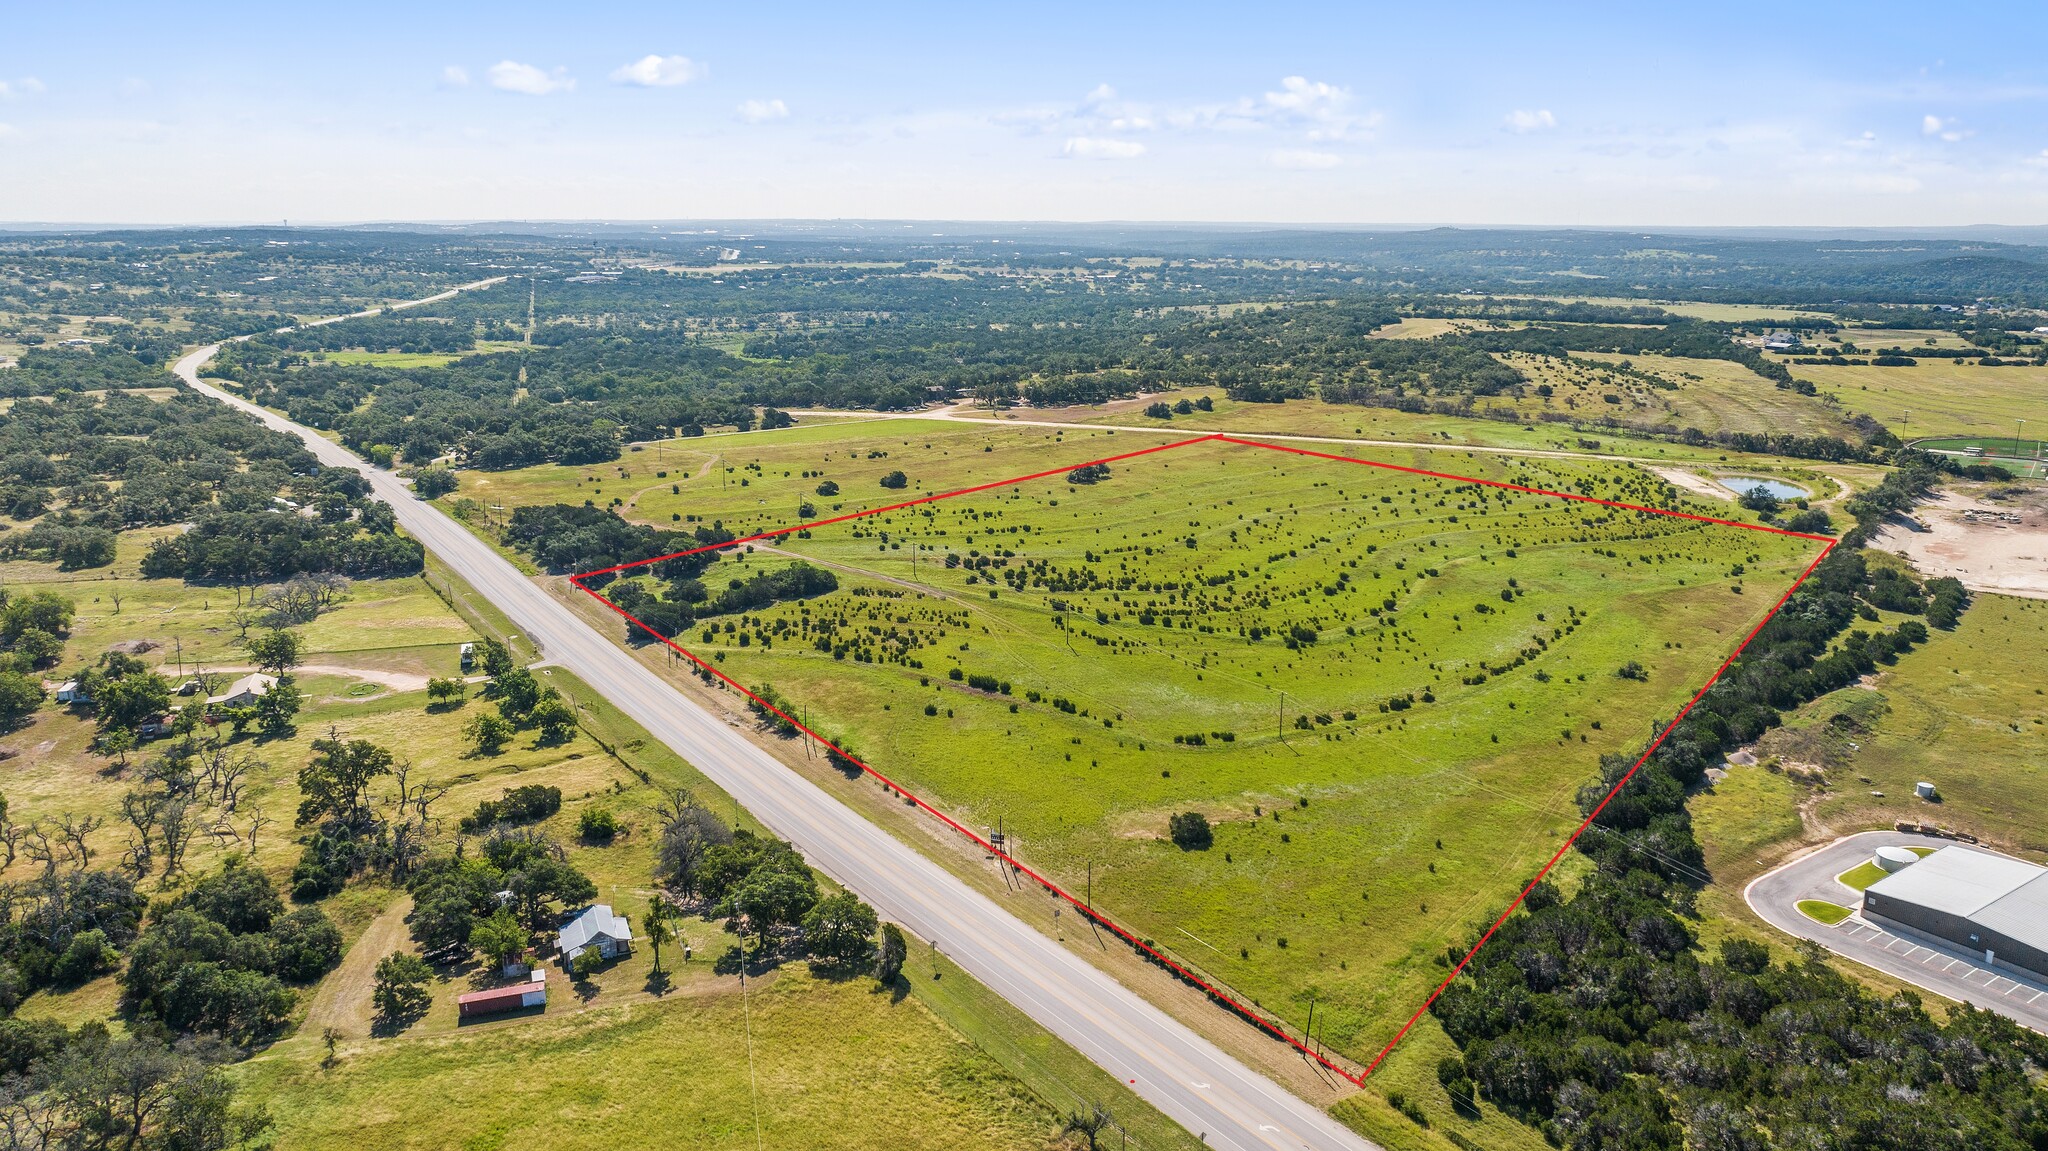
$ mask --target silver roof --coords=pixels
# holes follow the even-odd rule
[[[2048,877],[2048,870],[2024,861],[1958,846],[1943,847],[1925,858],[1872,884],[1865,893],[1968,918],[1996,903],[2036,879]]]
[[[1978,911],[1972,918],[1980,925],[2048,953],[2048,870]]]
[[[590,907],[565,924],[559,935],[558,946],[565,955],[588,945],[596,936],[603,935],[619,941],[629,941],[633,938],[626,918],[615,914],[610,905],[598,904]]]

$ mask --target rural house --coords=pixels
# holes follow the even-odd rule
[[[256,672],[244,676],[230,684],[223,693],[208,698],[208,706],[225,707],[251,707],[277,684],[277,678],[264,673]]]
[[[584,950],[595,947],[603,958],[612,958],[630,953],[632,936],[626,917],[614,913],[610,905],[598,904],[583,911],[568,921],[559,933],[558,946],[563,962],[572,963]]]

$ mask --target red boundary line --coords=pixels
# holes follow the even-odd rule
[[[1559,861],[1771,620],[1839,541],[1830,537],[1508,483],[1427,470],[1248,439],[1217,433],[919,498],[574,575],[570,582],[701,669],[817,742],[1029,878],[1079,912],[1246,1019],[1345,1080],[1361,1087],[1364,1083]],[[1264,449],[1462,483],[1476,484],[1620,509],[1817,541],[1825,545],[1614,785],[1379,1053],[1359,1073],[1353,1074],[1254,1010],[1160,953],[1126,929],[843,749],[610,601],[583,581],[594,577],[866,517],[1037,480],[1094,464],[1106,464],[1212,441]]]

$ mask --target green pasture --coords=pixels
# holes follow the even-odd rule
[[[1834,436],[1856,442],[1862,437],[1847,423],[1851,413],[1825,399],[1782,388],[1735,361],[1604,353],[1574,353],[1568,362],[1541,356],[1516,356],[1512,361],[1530,371],[1533,380],[1553,384],[1554,395],[1546,402],[1550,410],[1568,410],[1587,419],[1608,411],[1630,423],[1697,428],[1706,432],[1785,433]],[[1601,368],[1624,363],[1672,388],[1635,376]],[[1606,395],[1616,395],[1622,403],[1608,404]],[[1520,405],[1545,402],[1526,397]]]
[[[1779,321],[1797,318],[1827,318],[1827,313],[1771,305],[1660,300],[1648,300],[1629,297],[1515,295],[1495,295],[1489,299],[1530,299],[1619,307],[1650,306],[1679,316],[1716,322],[1760,322]]]
[[[1323,1041],[1352,1055],[1376,1050],[1440,974],[1431,959],[1500,907],[1578,820],[1572,797],[1605,752],[1638,747],[1650,722],[1683,702],[1811,556],[1810,543],[1231,445],[1203,444],[1114,464],[1108,481],[1080,487],[1053,477],[830,527],[724,558],[703,577],[709,588],[803,558],[838,572],[840,590],[820,599],[702,622],[681,639],[747,685],[769,684],[880,770],[978,825],[1005,828],[1020,858],[1095,900],[1164,948],[1298,1024],[1313,998]],[[777,433],[693,479],[649,486],[643,462],[489,477],[530,497],[632,501],[630,516],[653,523],[693,515],[744,533],[789,523],[804,502],[820,517],[1149,445],[1112,432],[890,424],[870,429]],[[1402,449],[1378,454],[1401,463],[1642,502],[1674,498],[1659,480],[1630,466]],[[1185,853],[1164,840],[1168,815],[1201,810],[1217,828],[1212,849]],[[952,669],[1009,683],[1009,694],[950,679]],[[911,478],[901,493],[878,486],[890,469]],[[1644,680],[1615,674],[1634,660]]]
[[[15,590],[48,590],[72,599],[78,608],[61,671],[87,664],[113,644],[141,641],[154,646],[140,654],[147,663],[163,665],[164,673],[248,666],[240,641],[245,629],[237,613],[247,614],[249,634],[263,630],[254,601],[265,585],[189,585],[178,579],[142,579],[138,569],[149,544],[164,528],[121,532],[116,562],[109,567],[68,573],[41,561],[0,562],[0,584]],[[306,642],[306,663],[368,668],[419,676],[456,674],[460,645],[476,635],[419,577],[353,581],[334,607],[298,628]]]
[[[2035,814],[2048,807],[2048,652],[2048,601],[1979,593],[1954,631],[1933,631],[1930,642],[1878,674],[1872,688],[1847,688],[1800,708],[1759,750],[1798,749],[1800,758],[1826,767],[1830,788],[1818,803],[1816,815],[1838,829],[1887,826],[1901,818],[1971,831],[2004,848],[2035,853],[2048,851],[2048,834]],[[1936,804],[1914,798],[1914,784],[1923,780],[1936,783],[1941,799]]]
[[[324,1068],[318,1036],[300,1036],[234,1069],[248,1091],[262,1099],[277,1122],[277,1145],[304,1148],[602,1148],[657,1143],[704,1148],[809,1147],[862,1148],[1044,1148],[1058,1132],[1059,1117],[987,1056],[939,1022],[922,1002],[875,989],[872,979],[828,982],[795,967],[752,983],[744,999],[730,978],[715,992],[693,987],[658,1000],[574,1010],[575,992],[563,981],[545,1014],[421,1036],[347,1044],[335,1066]]]
[[[1278,404],[1229,401],[1219,390],[1189,389],[1169,394],[1168,400],[1210,394],[1214,408],[1161,420],[1142,414],[1154,397],[1095,406],[1047,409],[1021,409],[1007,415],[1020,419],[1049,419],[1076,423],[1156,426],[1167,432],[1299,435],[1337,439],[1395,440],[1448,448],[1478,447],[1517,451],[1609,455],[1663,462],[1705,462],[1745,457],[1715,448],[1695,447],[1632,435],[1624,429],[1597,428],[1581,432],[1565,424],[1539,422],[1538,416],[1545,411],[1595,420],[1607,415],[1652,426],[1671,420],[1673,430],[1694,424],[1709,429],[1728,426],[1709,395],[1689,393],[1654,392],[1660,398],[1682,393],[1690,402],[1677,417],[1662,409],[1607,405],[1599,397],[1614,389],[1589,376],[1573,385],[1590,398],[1575,409],[1558,402],[1546,404],[1538,397],[1488,399],[1477,406],[1511,409],[1526,422],[1403,412],[1392,409],[1328,403],[1318,399],[1291,400]],[[1803,420],[1815,401],[1787,393],[1794,400],[1805,401],[1798,409]],[[1524,366],[1538,357],[1522,356],[1514,361]],[[1738,414],[1735,421],[1745,426],[1754,421]],[[1761,398],[1749,407],[1761,409]]]
[[[2029,366],[1980,367],[1976,362],[1923,358],[1910,367],[1795,365],[1794,374],[1809,379],[1850,411],[1872,415],[1905,439],[1930,436],[1988,436],[2009,439],[2026,433],[2016,427],[2018,420],[2048,420],[2041,398],[2048,395],[2048,368]],[[1858,333],[1855,338],[1859,347],[1873,347]]]
[[[2019,478],[2041,478],[2048,473],[2048,444],[2038,440],[2009,437],[1978,436],[1974,437],[1934,437],[1915,441],[1912,446],[1931,451],[1950,453],[1966,463],[1980,462],[2002,466]]]
[[[316,361],[343,366],[368,366],[398,370],[445,367],[471,353],[416,353],[389,351],[365,351],[357,350],[319,353],[315,355]]]

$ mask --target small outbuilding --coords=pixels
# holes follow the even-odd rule
[[[466,1020],[533,1007],[545,1007],[546,997],[545,970],[534,970],[526,982],[460,995],[457,1000],[459,1019]]]
[[[586,909],[569,920],[562,928],[558,938],[558,947],[564,963],[571,963],[585,950],[595,947],[602,958],[614,958],[631,953],[632,934],[626,918],[615,913],[609,905],[599,904]]]
[[[56,700],[64,704],[90,704],[92,700],[89,691],[82,687],[79,680],[73,679],[64,682],[59,686],[55,694]]]

